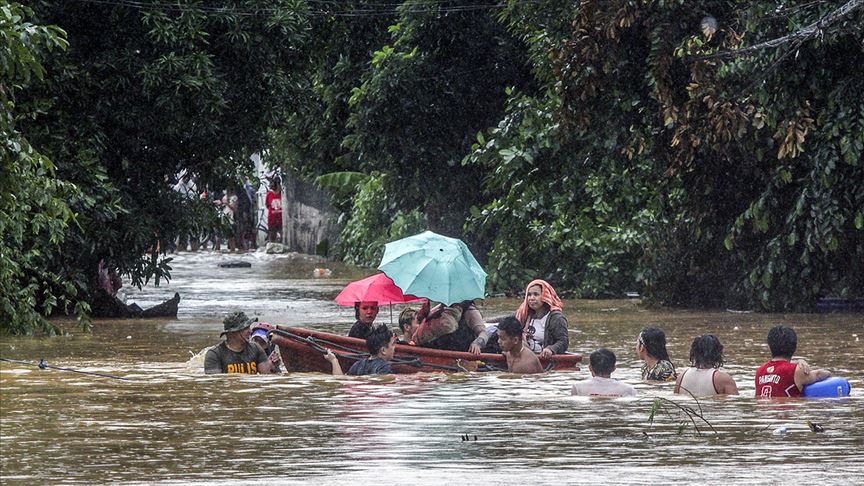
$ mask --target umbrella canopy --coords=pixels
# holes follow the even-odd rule
[[[390,277],[403,292],[450,305],[462,301],[484,298],[485,294],[486,273],[463,242],[458,239],[442,236],[430,231],[426,232],[389,243],[385,245],[385,253],[378,268]]]
[[[381,305],[415,302],[423,300],[412,295],[404,295],[403,293],[385,273],[379,273],[360,280],[349,283],[337,296],[335,300],[339,305],[354,305],[355,302],[374,301]]]

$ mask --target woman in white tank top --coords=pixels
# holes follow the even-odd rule
[[[691,346],[690,353],[691,367],[686,369],[678,376],[674,392],[679,394],[690,395],[694,397],[707,397],[717,395],[737,395],[738,391],[735,382],[729,374],[718,369],[724,364],[723,347],[718,338],[710,333],[695,338]]]

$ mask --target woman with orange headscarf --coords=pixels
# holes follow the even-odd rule
[[[524,300],[517,310],[515,316],[522,324],[525,330],[526,342],[528,346],[542,357],[547,358],[553,355],[566,353],[569,345],[568,322],[562,311],[563,304],[552,286],[544,280],[537,279],[530,282],[526,288]]]

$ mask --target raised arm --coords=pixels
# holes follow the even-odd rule
[[[256,349],[256,355],[255,360],[258,374],[270,374],[276,372],[275,367],[269,356],[266,353],[258,344],[253,344]]]
[[[331,364],[332,368],[332,374],[336,376],[344,375],[343,371],[339,362],[336,356],[328,349],[324,357]]]

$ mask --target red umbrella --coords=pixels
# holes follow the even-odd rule
[[[357,302],[374,301],[381,305],[417,302],[425,300],[411,295],[404,295],[400,289],[394,284],[392,280],[383,273],[379,273],[360,280],[350,283],[336,296],[335,301],[341,305],[353,305]]]

